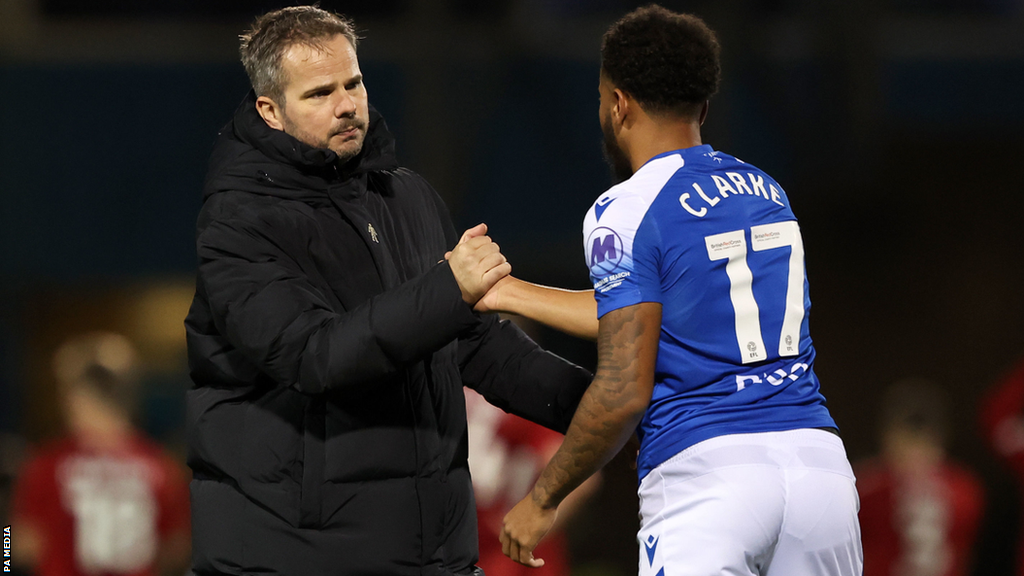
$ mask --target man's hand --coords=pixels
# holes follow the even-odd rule
[[[486,224],[479,224],[464,233],[459,243],[446,257],[462,293],[464,301],[473,306],[496,283],[511,272],[511,267],[497,245],[486,234],[487,228]]]
[[[474,308],[478,312],[484,313],[489,312],[499,312],[504,311],[501,302],[502,291],[506,289],[513,283],[518,280],[510,275],[509,275],[502,278],[497,282],[479,299]]]
[[[504,518],[502,530],[499,537],[503,553],[511,559],[526,566],[537,568],[544,565],[544,559],[534,558],[532,553],[541,539],[550,531],[557,517],[557,508],[544,509],[535,502],[531,493],[514,507]]]

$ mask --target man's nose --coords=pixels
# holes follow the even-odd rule
[[[338,101],[335,106],[335,116],[338,118],[348,117],[353,115],[356,110],[356,104],[354,99],[345,91],[341,91]]]

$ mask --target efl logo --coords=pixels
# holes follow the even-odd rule
[[[592,231],[587,241],[588,259],[588,265],[594,277],[600,277],[615,271],[623,256],[623,242],[615,231],[606,227],[598,227]]]

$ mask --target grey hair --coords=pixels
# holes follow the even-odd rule
[[[269,97],[279,105],[284,106],[284,87],[287,81],[282,66],[283,55],[288,48],[297,44],[320,50],[324,49],[326,42],[341,34],[356,48],[359,38],[356,33],[354,23],[345,17],[314,5],[288,7],[266,13],[255,20],[249,30],[240,36],[240,57],[256,95]]]

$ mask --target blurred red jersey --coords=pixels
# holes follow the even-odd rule
[[[1009,467],[1014,475],[1019,488],[1024,488],[1024,361],[1021,361],[989,391],[981,406],[981,424],[988,443],[997,454]],[[1022,532],[1017,547],[1017,576],[1024,576],[1024,532]],[[1020,514],[1024,518],[1024,509]]]
[[[554,531],[548,534],[533,552],[534,557],[544,559],[545,565],[539,568],[530,568],[514,562],[502,553],[499,537],[503,519],[510,509],[529,493],[543,468],[562,441],[562,435],[523,419],[506,413],[488,403],[477,393],[466,390],[470,451],[470,463],[478,515],[480,559],[478,564],[488,576],[563,576],[569,573],[566,535]]]
[[[160,543],[170,534],[189,529],[189,502],[188,485],[182,469],[155,443],[136,436],[119,452],[98,454],[82,450],[73,439],[62,439],[44,446],[24,466],[16,486],[13,512],[16,524],[32,526],[41,538],[42,547],[35,573],[41,576],[156,576],[155,562]]]
[[[864,576],[969,576],[971,554],[983,509],[983,491],[981,483],[974,474],[951,463],[944,463],[929,472],[911,478],[899,476],[881,461],[873,461],[857,468],[857,484],[861,506],[859,514],[864,555]]]

